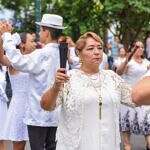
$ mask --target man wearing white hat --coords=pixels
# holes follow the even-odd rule
[[[26,114],[24,121],[28,126],[28,130],[31,150],[55,150],[56,144],[55,140],[55,136],[58,120],[58,111],[56,110],[52,112],[45,111],[41,108],[40,103],[41,97],[43,93],[49,86],[49,85],[53,85],[54,80],[54,76],[57,70],[60,66],[59,51],[59,46],[57,42],[58,38],[65,27],[63,27],[63,18],[60,16],[52,14],[44,14],[42,18],[41,22],[36,22],[36,24],[40,25],[40,41],[46,45],[41,49],[36,50],[30,54],[26,55],[22,55],[18,49],[16,49],[16,46],[12,39],[12,36],[10,32],[10,28],[8,25],[2,26],[0,30],[3,34],[2,37],[3,43],[3,47],[6,52],[9,59],[12,65],[17,69],[23,72],[26,72],[30,74],[30,82],[28,99],[28,104]],[[19,41],[19,35],[18,38]]]

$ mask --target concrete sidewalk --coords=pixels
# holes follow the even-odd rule
[[[10,141],[7,141],[6,143],[7,149],[5,150],[13,150],[12,145]],[[31,150],[28,142],[27,141],[26,148],[25,150]]]

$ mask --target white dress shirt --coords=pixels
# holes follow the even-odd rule
[[[2,37],[3,39],[3,47],[6,52],[7,56],[14,68],[15,68],[23,72],[25,72],[29,73],[29,78],[30,82],[29,87],[27,90],[29,91],[28,95],[28,99],[26,115],[25,120],[24,120],[27,125],[40,126],[46,127],[53,126],[57,126],[58,120],[58,110],[57,110],[50,112],[43,110],[40,105],[41,96],[46,89],[53,84],[55,76],[56,71],[59,67],[60,64],[59,59],[59,51],[58,44],[54,43],[49,43],[42,48],[43,49],[38,49],[31,53],[26,55],[21,54],[19,49],[16,49],[16,46],[13,41],[12,36],[10,33],[4,33]]]

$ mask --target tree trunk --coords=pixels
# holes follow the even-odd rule
[[[130,43],[131,44],[130,42],[134,40],[133,39],[132,40],[133,36],[129,30],[127,30],[122,38],[122,43],[127,51],[129,48]]]
[[[72,32],[71,30],[72,37],[74,41],[78,40],[78,39],[80,35],[80,28],[78,24],[79,23],[76,23],[72,25]]]

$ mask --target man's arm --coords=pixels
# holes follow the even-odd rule
[[[145,77],[141,80],[133,87],[132,92],[132,96],[133,102],[139,105],[150,105],[150,76],[147,76]]]
[[[0,33],[0,64],[5,65],[3,66],[8,66],[9,67],[11,65],[10,62],[6,56],[5,54],[4,56],[3,43],[1,36],[2,36]]]
[[[38,52],[40,51],[38,49],[37,54],[35,51],[27,55],[22,55],[19,49],[16,48],[15,42],[14,42],[11,34],[12,28],[12,27],[9,23],[5,22],[0,22],[0,33],[3,43],[3,48],[5,51],[7,55],[7,57],[13,67],[20,71],[25,72],[32,73],[36,74],[40,72],[42,68],[42,65],[39,65],[39,59],[38,59],[40,55]],[[19,36],[15,38],[21,38]]]
[[[3,47],[6,52],[7,56],[7,57],[11,63],[14,68],[23,72],[33,73],[36,74],[40,72],[41,68],[42,65],[39,65],[38,60],[37,60],[39,56],[38,54],[39,50],[37,52],[35,49],[35,51],[31,53],[26,55],[22,55],[19,49],[17,49],[15,44],[14,43],[12,39],[11,33],[5,32],[7,33],[4,33],[2,38],[3,40]]]

